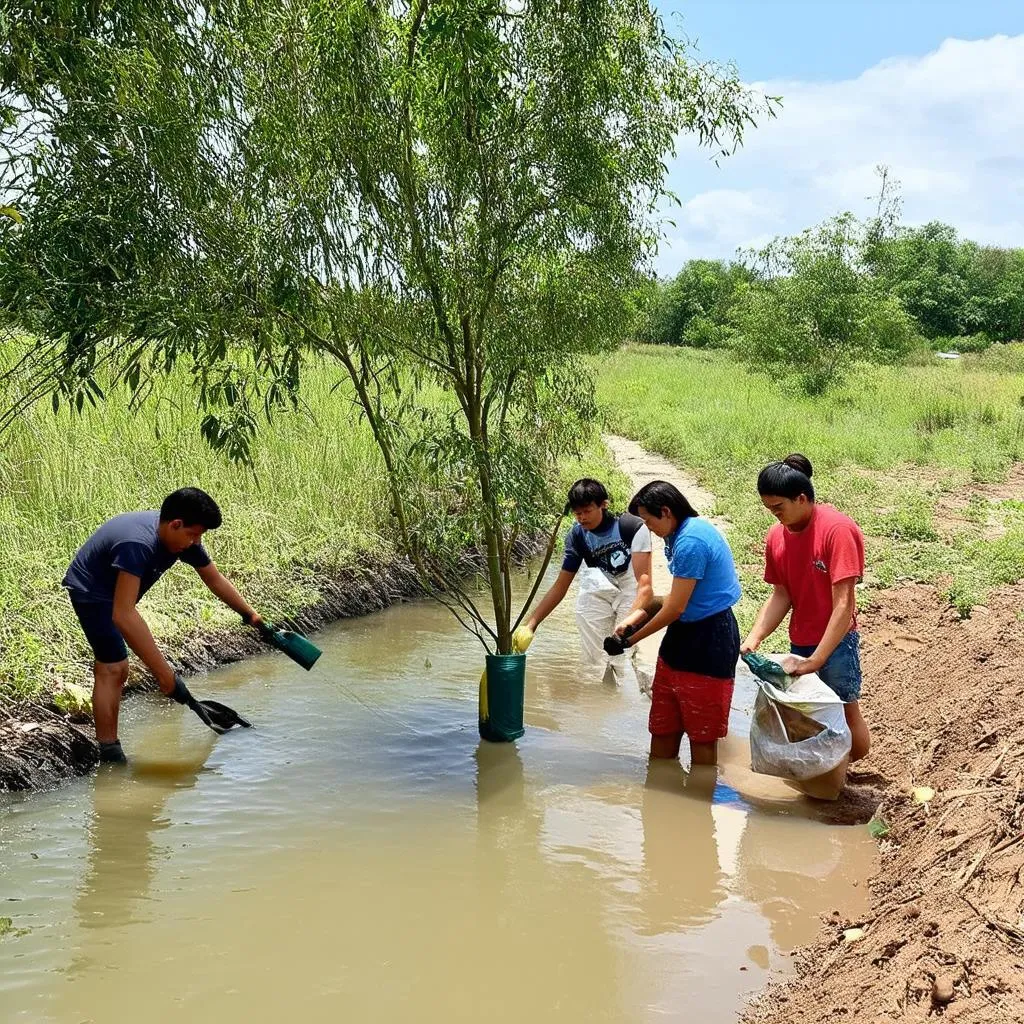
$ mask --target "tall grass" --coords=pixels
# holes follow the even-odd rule
[[[812,459],[819,496],[855,516],[870,537],[869,580],[885,586],[906,579],[942,582],[964,613],[994,584],[1024,577],[1024,522],[1012,507],[993,505],[991,514],[1004,519],[1007,532],[997,542],[983,540],[982,525],[969,518],[950,532],[936,519],[939,495],[968,504],[971,484],[1001,480],[1012,463],[1024,459],[1024,372],[1014,372],[1011,351],[925,366],[858,367],[853,384],[820,400],[796,395],[765,378],[748,373],[726,353],[635,346],[594,363],[600,405],[610,428],[633,437],[693,471],[718,500],[715,510],[733,522],[731,538],[750,598],[741,609],[747,619],[765,590],[760,574],[764,535],[772,521],[756,496],[756,474],[763,464],[800,450]]]
[[[23,696],[82,675],[90,657],[59,583],[78,546],[99,523],[124,510],[156,508],[168,492],[183,485],[199,486],[214,496],[225,514],[224,526],[208,536],[208,547],[217,564],[261,607],[282,612],[314,598],[312,568],[350,565],[364,551],[389,551],[390,541],[380,463],[368,430],[359,420],[343,390],[331,393],[337,376],[326,370],[310,377],[304,391],[307,412],[281,416],[260,435],[254,474],[232,466],[209,450],[201,438],[194,394],[183,375],[163,382],[148,403],[135,412],[118,396],[78,417],[63,409],[55,416],[47,404],[34,407],[0,439],[0,621],[0,692]],[[230,615],[189,571],[175,570],[145,601],[146,615],[157,635],[165,637],[230,620]]]
[[[396,539],[379,453],[340,373],[326,366],[305,372],[302,391],[303,412],[281,414],[259,432],[253,472],[232,466],[202,441],[195,393],[185,372],[161,381],[149,401],[134,411],[116,391],[105,403],[78,416],[63,407],[55,416],[47,403],[34,406],[0,440],[0,697],[25,698],[56,689],[65,681],[87,682],[92,658],[59,582],[79,545],[103,520],[126,510],[156,508],[168,492],[185,485],[198,486],[214,496],[224,512],[224,525],[203,540],[217,564],[264,614],[285,614],[317,599],[317,580],[357,567],[368,556],[393,557]],[[145,599],[142,611],[158,639],[178,641],[199,629],[232,623],[233,617],[187,568],[175,568]],[[609,478],[621,506],[628,497],[625,479],[613,471],[596,431],[579,459],[561,468],[564,487],[581,474]],[[11,360],[15,345],[0,346],[0,369]],[[0,405],[14,397],[0,392]]]

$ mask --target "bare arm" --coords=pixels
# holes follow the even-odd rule
[[[771,595],[761,608],[754,626],[741,646],[741,653],[747,653],[757,650],[761,643],[777,629],[791,609],[792,601],[787,589],[779,584],[775,584]]]
[[[787,658],[783,665],[784,669],[792,675],[799,675],[818,671],[825,663],[851,628],[856,605],[856,578],[850,578],[833,584],[832,589],[833,608],[825,633],[811,656],[807,658]]]
[[[245,600],[231,583],[217,568],[212,561],[207,565],[196,570],[200,577],[211,592],[227,606],[244,618],[246,622],[254,625],[261,621],[260,617]]]
[[[638,611],[642,611],[649,606],[653,599],[652,570],[651,564],[652,556],[650,551],[633,553],[631,563],[637,583],[637,596],[630,611],[630,615]]]
[[[139,594],[140,578],[124,571],[119,571],[115,587],[113,614],[113,623],[124,637],[127,644],[153,673],[161,690],[166,696],[174,689],[174,671],[157,646],[145,621],[139,613],[136,606]]]
[[[665,628],[682,615],[692,595],[697,581],[691,578],[673,577],[671,589],[665,598],[661,608],[653,618],[629,637],[629,645],[632,646],[641,640]]]
[[[651,575],[651,552],[637,552],[632,555],[632,566],[637,582],[637,596],[627,615],[615,628],[615,634],[621,637],[628,627],[636,627],[643,623],[648,617],[648,611],[654,599],[653,587]]]
[[[560,603],[564,598],[575,577],[575,573],[562,568],[554,582],[544,596],[527,622],[527,627],[534,632],[537,628]]]

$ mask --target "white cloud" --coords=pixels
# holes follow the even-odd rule
[[[662,245],[657,266],[662,273],[671,273],[692,256],[727,257],[776,233],[794,233],[845,208],[867,215],[877,188],[874,166],[884,163],[902,184],[904,223],[944,220],[978,242],[1024,245],[1024,82],[1024,36],[1000,36],[978,41],[946,40],[936,51],[921,57],[888,59],[849,80],[830,82],[773,81],[754,85],[765,93],[784,97],[780,115],[749,132],[744,147],[716,168],[704,153],[682,139],[679,156],[670,167],[670,186],[684,203],[665,214],[677,222]]]

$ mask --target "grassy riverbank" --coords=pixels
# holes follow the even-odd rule
[[[799,396],[762,377],[749,374],[726,353],[648,346],[628,347],[595,364],[599,401],[609,428],[632,438],[694,472],[718,500],[714,511],[733,523],[730,539],[744,574],[748,597],[741,610],[747,618],[764,590],[760,575],[763,537],[772,521],[756,496],[755,479],[762,464],[799,449],[812,458],[819,496],[855,516],[869,537],[869,584],[887,586],[903,581],[937,582],[963,615],[983,600],[992,587],[1024,578],[1024,479],[1017,464],[1024,459],[1024,346],[1000,346],[983,355],[929,365],[861,368],[844,390],[818,400]]]
[[[334,372],[327,367],[304,377],[304,412],[279,416],[260,433],[254,474],[233,466],[209,450],[200,433],[194,393],[183,376],[168,380],[141,410],[132,411],[119,395],[77,417],[64,408],[55,416],[46,402],[33,408],[3,436],[0,452],[0,633],[0,699],[25,699],[58,689],[65,681],[88,683],[90,655],[59,582],[77,547],[100,522],[123,510],[157,507],[166,493],[185,484],[204,488],[219,501],[225,516],[224,526],[209,536],[208,546],[216,562],[266,615],[284,615],[320,600],[319,580],[343,580],[369,557],[378,566],[396,557],[395,540],[379,457],[369,431]],[[233,616],[208,593],[193,572],[173,570],[144,601],[145,615],[157,637],[173,645],[193,635],[234,623]],[[608,473],[607,458],[596,439],[582,461],[585,472]],[[581,467],[573,465],[564,470],[569,478]]]

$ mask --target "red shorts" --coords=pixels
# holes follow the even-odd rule
[[[649,732],[655,736],[685,734],[695,743],[710,743],[727,736],[729,715],[734,686],[734,680],[672,669],[659,657],[652,687],[652,703],[649,716]]]

